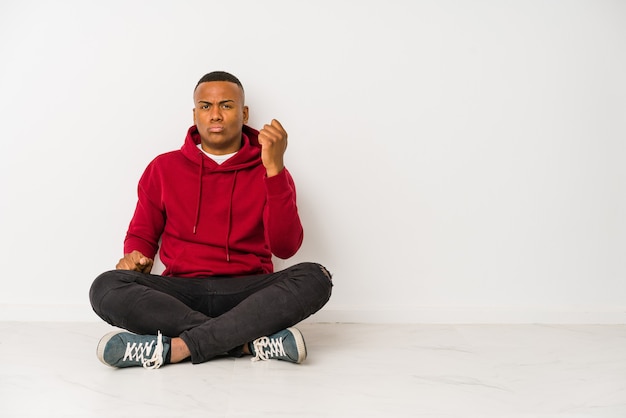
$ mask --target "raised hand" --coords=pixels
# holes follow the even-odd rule
[[[288,134],[278,120],[273,119],[270,124],[267,124],[260,130],[258,138],[260,144],[262,148],[261,156],[263,164],[266,169],[268,178],[278,174],[284,167],[284,162],[283,158],[287,147],[287,142]]]

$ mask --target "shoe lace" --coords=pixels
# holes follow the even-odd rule
[[[163,346],[162,335],[159,330],[156,340],[156,346],[153,351],[152,350],[155,342],[155,340],[143,343],[127,343],[125,354],[123,359],[124,361],[128,359],[132,361],[136,361],[141,362],[142,366],[147,369],[158,369],[163,363],[163,353],[164,349]],[[144,358],[144,354],[147,357],[151,351],[153,352],[150,358]]]
[[[253,347],[256,354],[252,361],[267,360],[271,359],[273,357],[286,356],[283,344],[283,338],[270,338],[266,336],[253,341]]]

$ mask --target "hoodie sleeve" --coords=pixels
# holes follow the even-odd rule
[[[165,223],[165,213],[161,201],[161,183],[154,160],[146,169],[139,182],[138,189],[138,199],[135,211],[130,223],[124,243],[124,254],[129,253],[135,250],[140,252],[147,257],[154,259],[158,248],[158,242],[163,231]]]
[[[285,167],[278,175],[269,178],[265,177],[265,184],[268,198],[264,216],[265,229],[272,253],[276,256],[282,259],[286,259],[294,255],[300,247],[303,241],[303,228],[298,213],[296,202],[296,196],[295,183]]]

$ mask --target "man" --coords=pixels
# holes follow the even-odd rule
[[[141,366],[151,368],[188,359],[195,365],[226,353],[233,356],[254,355],[253,360],[277,359],[300,363],[307,355],[304,337],[294,325],[322,308],[331,296],[331,274],[320,264],[302,263],[278,272],[273,272],[272,255],[285,259],[295,254],[302,243],[303,231],[297,210],[295,184],[284,163],[288,134],[276,119],[258,131],[246,125],[249,113],[242,84],[234,75],[220,71],[207,74],[200,79],[194,91],[193,126],[189,129],[182,149],[158,156],[150,163],[139,181],[137,205],[124,242],[124,254],[114,270],[102,274],[91,284],[90,299],[93,309],[104,321],[131,332],[112,331],[100,340],[96,354],[103,363],[113,367]],[[162,275],[150,275],[157,249],[166,268]]]

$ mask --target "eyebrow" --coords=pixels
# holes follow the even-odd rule
[[[230,102],[236,103],[235,102],[235,100],[229,99],[221,101],[217,104],[224,104]],[[203,104],[214,104],[210,102],[205,100],[198,100],[198,103]]]

